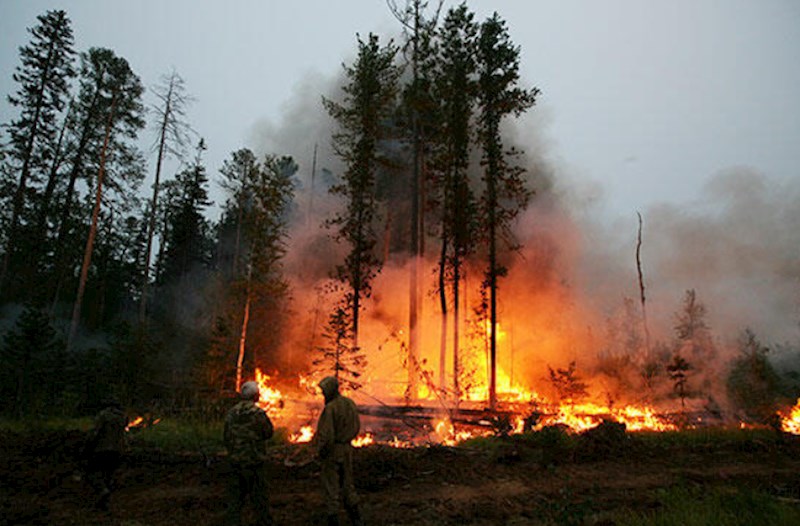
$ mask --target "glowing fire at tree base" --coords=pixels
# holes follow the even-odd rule
[[[675,417],[658,413],[654,408],[647,406],[632,406],[609,407],[594,403],[572,404],[550,404],[536,395],[535,404],[516,393],[512,401],[506,403],[506,411],[496,413],[494,420],[486,419],[477,419],[471,422],[455,422],[448,416],[434,416],[435,407],[419,406],[420,410],[428,410],[431,417],[418,416],[424,423],[415,429],[409,428],[408,433],[377,433],[372,430],[365,430],[352,442],[356,448],[374,444],[381,444],[393,447],[412,447],[425,444],[455,445],[469,439],[501,433],[506,434],[517,434],[527,431],[538,431],[549,426],[561,426],[574,433],[580,433],[593,428],[608,420],[624,424],[627,431],[674,431],[680,428]],[[266,410],[275,425],[289,429],[288,441],[303,445],[312,441],[314,433],[313,422],[322,405],[322,398],[309,399],[308,379],[303,377],[300,381],[298,400],[289,399],[272,384],[273,378],[256,369],[256,379],[262,392],[259,406]],[[800,399],[797,405],[787,414],[781,414],[782,428],[786,433],[800,434]],[[689,423],[683,422],[684,426],[705,425],[701,417]],[[458,415],[459,411],[450,409],[450,415]],[[752,425],[742,422],[739,427],[744,428]],[[439,407],[440,412],[447,411]]]

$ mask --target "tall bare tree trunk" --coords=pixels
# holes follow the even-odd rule
[[[439,386],[443,391],[446,387],[445,375],[446,369],[447,335],[447,326],[448,316],[446,286],[446,275],[447,234],[442,236],[442,244],[440,256],[439,274],[438,279],[441,316],[440,321],[440,346],[439,369]]]
[[[310,227],[313,217],[314,196],[315,188],[316,171],[317,157],[317,143],[315,143],[314,146],[312,163],[311,176],[311,180],[309,196],[309,201],[307,218],[307,222]]]
[[[410,272],[409,295],[409,352],[408,391],[411,401],[416,399],[419,379],[416,365],[419,361],[419,285],[421,208],[420,197],[420,172],[421,144],[419,121],[416,105],[417,101],[413,99],[411,112],[413,143],[412,203],[412,222],[411,227],[412,263]],[[418,81],[418,45],[420,16],[419,9],[419,3],[414,3],[414,12],[412,70],[412,82],[416,91]]]
[[[489,405],[491,410],[495,410],[497,406],[496,377],[497,345],[496,329],[497,323],[497,273],[498,275],[496,244],[496,212],[495,208],[497,200],[494,174],[498,173],[491,164],[492,159],[490,159],[490,174],[487,180],[490,204],[488,224],[489,228],[489,269],[488,273],[490,301],[490,371],[489,394]]]
[[[244,310],[243,319],[240,335],[238,355],[237,357],[236,380],[236,393],[240,392],[242,381],[243,364],[245,351],[247,333],[249,321],[251,298],[251,288],[252,264],[248,264],[248,270],[246,290],[246,298]]]
[[[650,355],[650,336],[646,311],[646,301],[645,290],[641,260],[642,230],[642,223],[643,223],[641,214],[637,212],[639,225],[638,230],[636,252],[636,260],[641,302],[643,322],[643,326],[645,335],[645,349],[648,355]]]
[[[150,209],[150,215],[148,223],[147,240],[145,253],[144,268],[139,309],[139,323],[144,324],[146,316],[146,308],[149,285],[151,252],[156,222],[158,195],[160,184],[160,179],[163,160],[166,143],[166,136],[167,126],[169,122],[172,98],[173,84],[170,85],[166,101],[166,105],[159,131],[159,147],[156,165],[155,179],[153,185],[153,190]]]
[[[460,287],[460,262],[457,258],[454,263],[453,288],[454,312],[453,341],[453,374],[454,378],[453,383],[456,407],[460,401],[460,387],[459,383],[460,367],[459,363],[460,325],[460,307],[459,303]]]
[[[411,259],[411,264],[409,280],[409,352],[408,391],[410,400],[415,400],[417,396],[417,388],[419,380],[417,368],[414,364],[419,362],[418,326],[419,322],[419,300],[418,296],[419,286],[419,269],[420,263],[419,240],[419,218],[420,214],[419,191],[419,145],[415,129],[413,170],[412,179],[412,192]],[[414,128],[417,129],[416,116],[413,116]]]
[[[106,125],[98,175],[97,187],[91,225],[85,249],[78,290],[73,310],[72,318],[67,343],[67,349],[71,349],[76,335],[80,318],[82,301],[85,289],[97,229],[97,225],[102,199],[102,190],[105,172],[105,164],[107,156],[107,152],[116,105],[117,97],[117,92],[115,91],[112,98],[109,116]]]

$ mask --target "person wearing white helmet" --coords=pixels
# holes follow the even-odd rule
[[[359,499],[354,487],[352,462],[353,456],[353,448],[351,442],[357,435],[360,429],[360,422],[357,407],[351,399],[340,394],[338,380],[331,375],[320,381],[319,386],[325,398],[325,406],[319,418],[315,439],[318,454],[321,464],[321,479],[326,505],[329,526],[339,526],[338,514],[340,497],[343,499],[348,516],[353,526],[363,526],[359,505]]]
[[[230,526],[239,526],[241,522],[241,514],[245,499],[249,495],[257,512],[259,526],[268,526],[273,524],[270,512],[266,477],[267,441],[273,436],[273,425],[266,413],[257,405],[260,395],[258,384],[249,380],[241,386],[240,395],[241,400],[227,413],[224,429],[224,441],[231,467],[226,523]]]

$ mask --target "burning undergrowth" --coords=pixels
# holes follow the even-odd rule
[[[796,355],[796,270],[791,270],[791,252],[781,251],[799,220],[776,194],[796,195],[796,188],[768,191],[765,180],[754,173],[723,173],[709,188],[728,187],[721,200],[689,213],[660,207],[645,215],[643,276],[648,302],[640,301],[634,256],[637,225],[631,223],[624,233],[611,234],[575,218],[554,194],[540,195],[516,228],[523,248],[510,261],[508,276],[501,282],[497,374],[500,409],[509,413],[505,431],[514,432],[561,423],[578,432],[610,419],[627,424],[628,429],[669,429],[689,425],[771,425],[778,411],[784,412],[784,429],[792,429],[788,415],[797,393],[791,356]],[[482,268],[476,263],[467,269],[461,309],[461,341],[457,363],[452,355],[452,316],[447,320],[446,357],[442,363],[441,311],[435,291],[436,261],[426,260],[421,273],[423,294],[420,358],[410,361],[407,347],[409,260],[398,255],[384,263],[364,312],[358,343],[364,358],[358,389],[349,393],[364,407],[419,407],[417,414],[391,415],[395,433],[378,431],[382,441],[398,444],[426,442],[454,443],[466,437],[503,431],[490,414],[464,417],[464,411],[487,409],[489,325],[480,310]],[[308,409],[315,383],[326,371],[312,366],[315,349],[325,345],[324,325],[337,297],[327,276],[314,280],[306,265],[292,279],[295,338],[285,343],[304,386],[295,395]],[[761,228],[743,228],[743,212],[771,214],[772,219],[760,219]],[[760,244],[759,255],[732,262],[732,258],[754,244]],[[414,392],[409,392],[409,370],[415,368],[418,380]],[[785,340],[763,344],[759,335]],[[305,247],[326,245],[326,240],[308,242]],[[291,257],[316,259],[313,252]],[[314,418],[306,416],[303,426],[313,425]],[[734,191],[743,185],[748,198]],[[410,419],[421,425],[405,425]]]
[[[379,212],[383,234],[376,247],[382,263],[362,312],[358,337],[358,378],[349,394],[375,415],[368,430],[385,442],[434,441],[448,443],[481,433],[514,432],[557,424],[581,431],[612,418],[631,429],[670,429],[690,425],[773,425],[779,411],[786,417],[800,392],[798,350],[800,213],[795,205],[800,194],[797,183],[777,183],[749,168],[729,169],[714,176],[697,202],[681,205],[661,204],[642,211],[640,225],[633,209],[627,218],[609,218],[596,203],[574,198],[585,193],[557,163],[549,160],[543,131],[536,122],[532,129],[505,130],[511,143],[530,147],[521,161],[527,169],[527,184],[536,194],[509,234],[518,249],[500,256],[508,271],[499,282],[496,377],[499,407],[488,415],[490,325],[487,321],[482,248],[465,264],[457,314],[459,327],[458,354],[453,351],[455,306],[450,299],[446,318],[437,292],[438,266],[434,225],[419,265],[419,355],[409,353],[409,277],[415,261],[403,248],[407,210],[396,200],[386,199]],[[319,350],[331,346],[330,320],[341,295],[331,271],[346,256],[344,247],[335,243],[325,223],[342,203],[327,193],[343,169],[330,150],[331,122],[307,117],[319,113],[316,99],[300,89],[298,99],[288,105],[284,124],[256,131],[257,141],[271,151],[282,151],[304,160],[297,175],[300,181],[285,267],[291,293],[291,312],[283,329],[287,337],[258,364],[276,377],[274,385],[284,396],[278,417],[300,436],[308,437],[321,401],[313,386],[331,370],[320,363]],[[480,180],[478,162],[472,168],[472,180]]]

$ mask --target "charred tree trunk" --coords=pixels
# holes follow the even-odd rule
[[[457,254],[454,259],[453,268],[453,281],[452,285],[453,291],[454,308],[453,337],[453,374],[454,378],[453,382],[454,394],[457,407],[460,400],[460,387],[459,383],[460,367],[459,363],[460,329],[460,307],[459,303],[460,287],[460,261]]]
[[[439,289],[439,295],[441,314],[439,372],[439,387],[443,392],[446,388],[445,375],[446,370],[447,332],[448,309],[447,307],[446,279],[447,235],[443,233],[440,256],[438,281]]]
[[[642,232],[642,216],[638,211],[637,213],[639,224],[638,230],[636,252],[636,260],[642,312],[643,325],[645,337],[645,347],[648,357],[650,353],[650,336],[646,311],[646,301],[645,290],[641,260]]]
[[[315,182],[316,175],[317,155],[317,143],[315,143],[313,153],[311,175],[311,181],[309,195],[309,199],[307,221],[307,223],[310,227],[313,217],[314,204]]]
[[[489,403],[490,409],[495,410],[497,405],[496,378],[497,343],[496,333],[497,315],[497,276],[498,272],[497,263],[496,238],[496,207],[497,197],[494,174],[498,172],[496,168],[492,166],[492,161],[497,158],[490,157],[489,175],[487,179],[487,191],[491,205],[488,209],[489,263],[488,276],[488,282],[490,301],[489,307],[490,327],[490,366]]]

